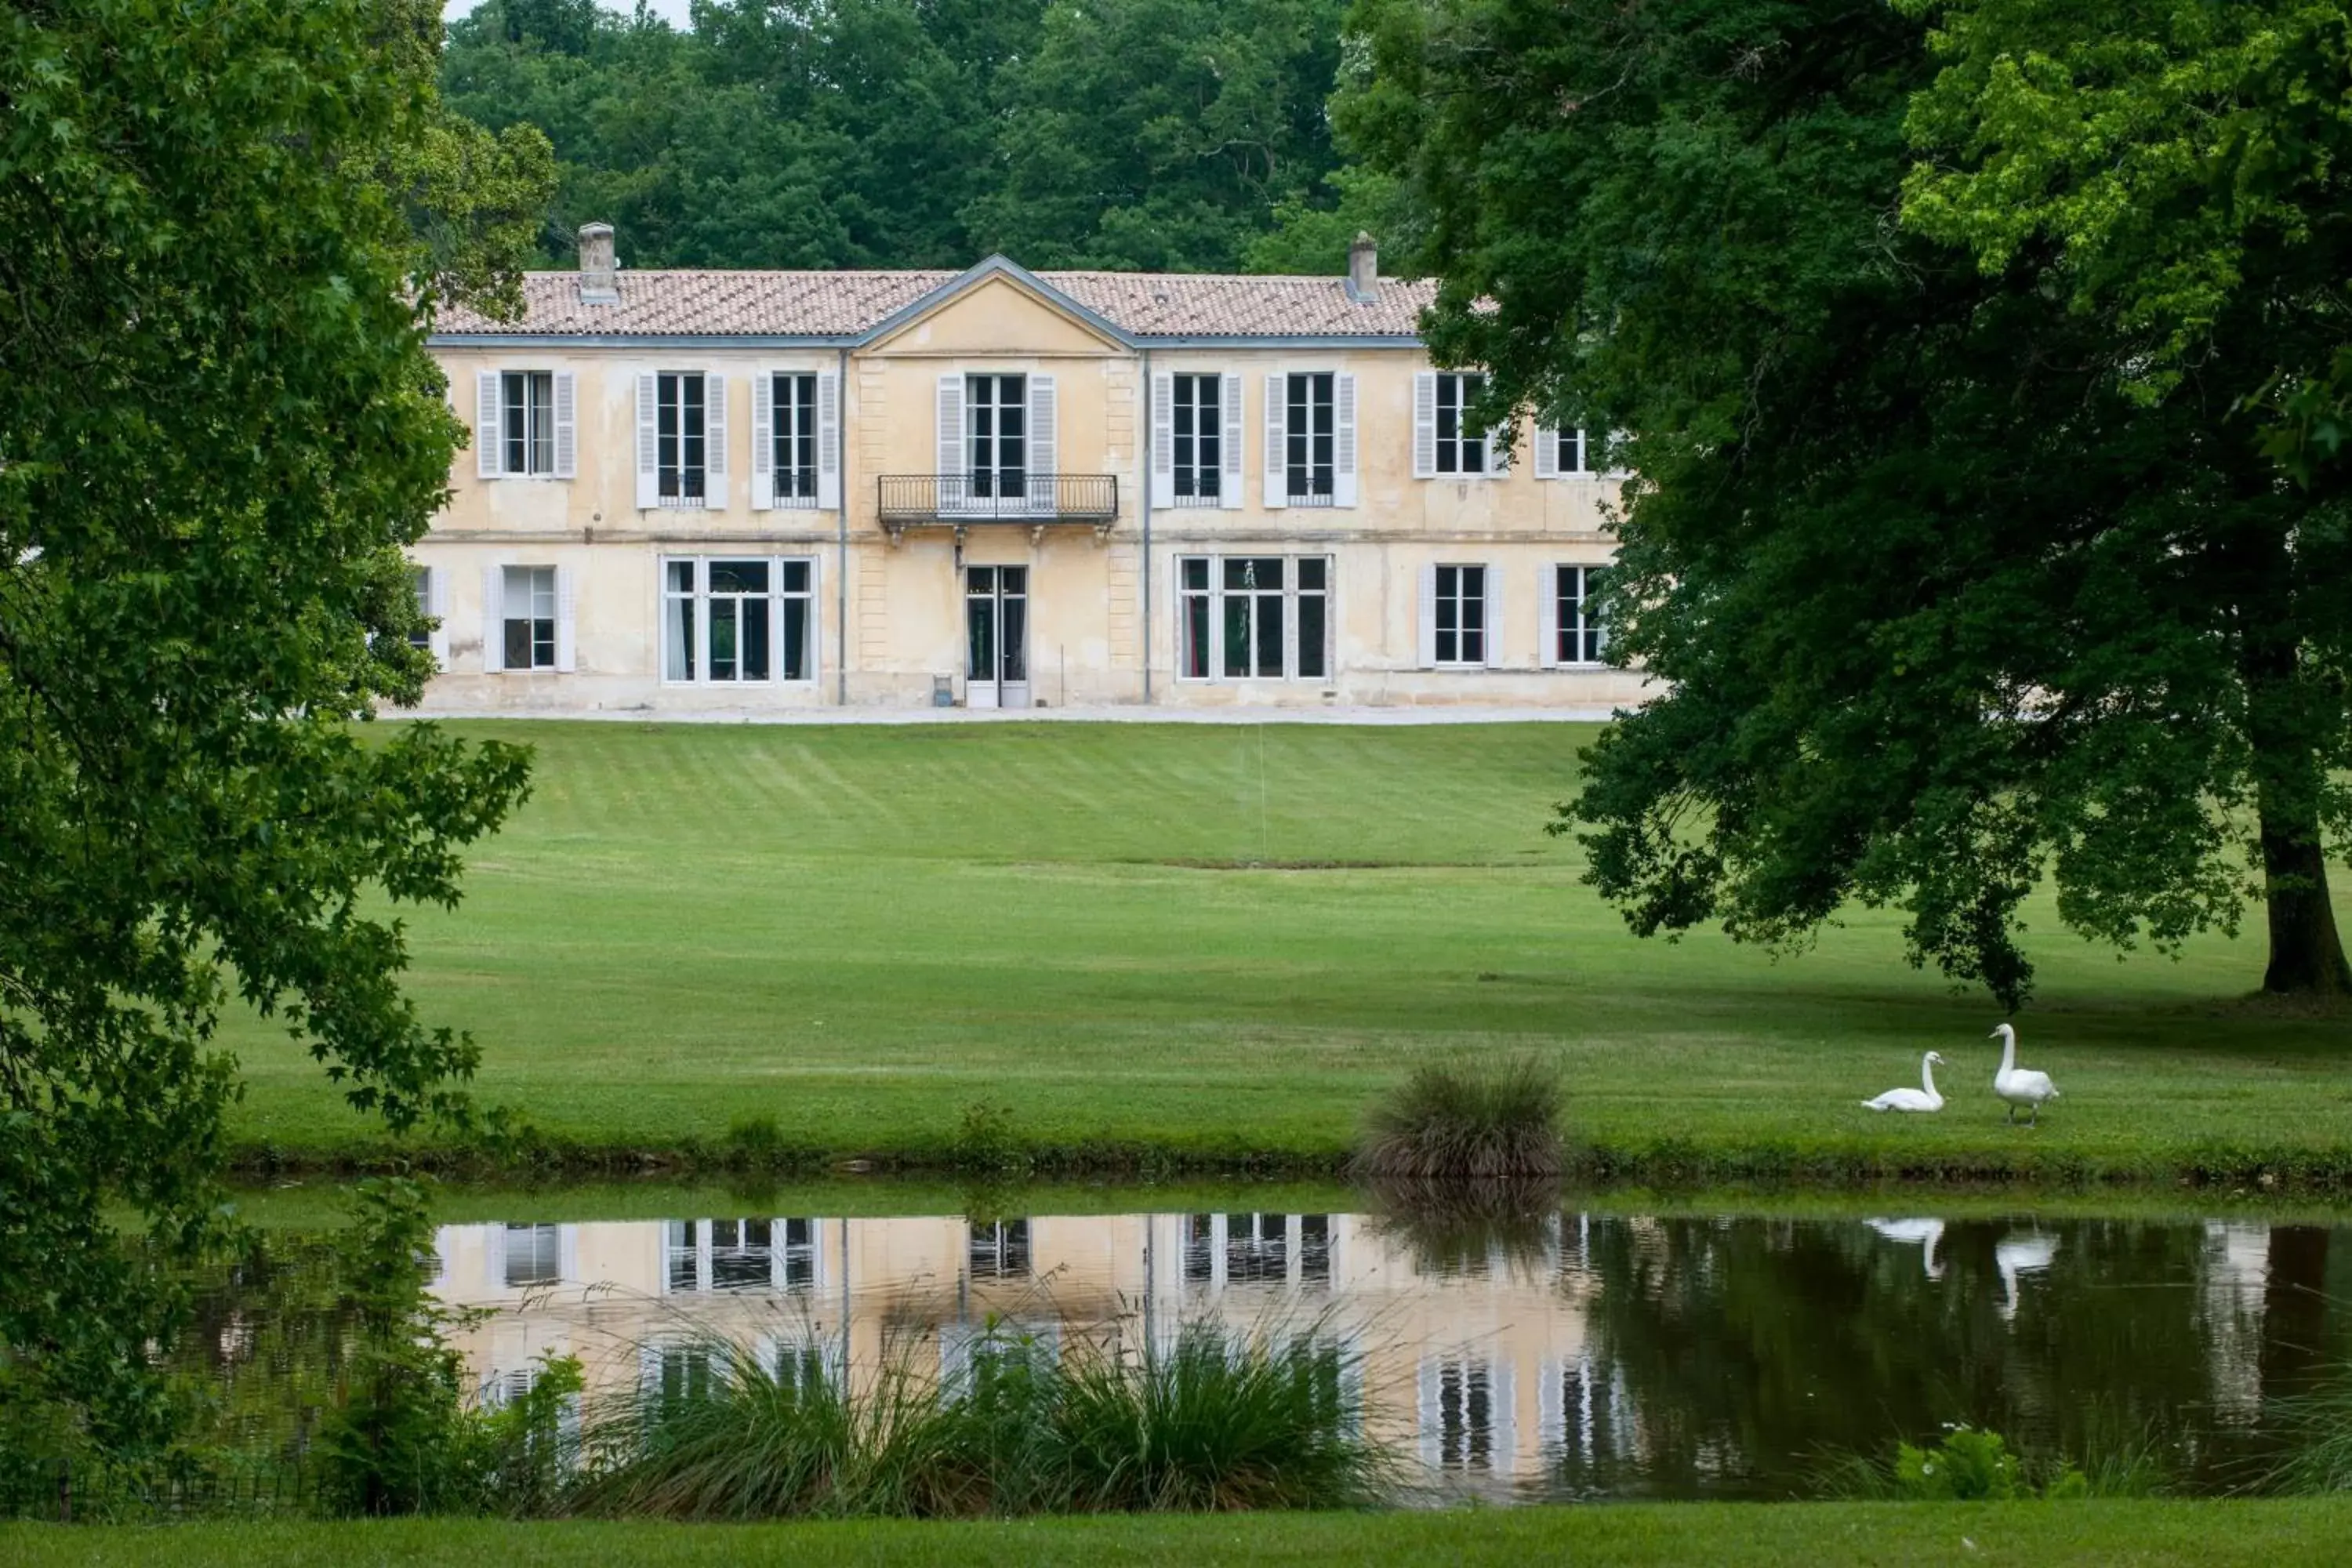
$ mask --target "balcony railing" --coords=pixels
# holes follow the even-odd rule
[[[1035,528],[1057,524],[1085,524],[1107,533],[1119,513],[1117,474],[1026,474],[1006,475],[938,474],[883,475],[877,477],[879,523],[895,537],[909,527],[1008,524]]]

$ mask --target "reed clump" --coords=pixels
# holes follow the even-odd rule
[[[1564,1167],[1565,1154],[1560,1125],[1565,1089],[1557,1062],[1533,1055],[1481,1061],[1466,1058],[1424,1063],[1371,1108],[1352,1168],[1361,1178],[1390,1181],[1507,1181],[1557,1177]]]
[[[1385,1450],[1363,1436],[1351,1354],[1318,1331],[1251,1337],[1205,1322],[1184,1326],[1168,1349],[1135,1357],[1081,1342],[1064,1353],[1016,1333],[991,1333],[955,1377],[942,1384],[897,1354],[852,1392],[839,1371],[814,1353],[761,1354],[720,1338],[696,1342],[693,1364],[707,1369],[679,1386],[635,1393],[593,1415],[572,1512],[717,1521],[811,1517],[969,1517],[1115,1511],[1175,1511],[1366,1507],[1387,1498],[1392,1468]]]

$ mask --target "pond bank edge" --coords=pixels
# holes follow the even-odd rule
[[[867,1151],[690,1138],[658,1146],[562,1138],[534,1131],[492,1143],[362,1142],[328,1150],[244,1142],[230,1146],[227,1174],[245,1179],[425,1173],[467,1181],[641,1177],[877,1175],[1159,1181],[1184,1176],[1345,1178],[1350,1153],[1334,1147],[1225,1149],[1142,1142],[1024,1143],[991,1148],[983,1160],[939,1143]],[[2177,1186],[2261,1194],[2352,1194],[2352,1147],[2189,1147],[2121,1159],[2056,1151],[1893,1153],[1884,1150],[1781,1144],[1719,1145],[1662,1140],[1642,1146],[1571,1145],[1562,1180],[1570,1184],[1680,1187],[1751,1184],[1822,1187],[2033,1185],[2059,1188]]]

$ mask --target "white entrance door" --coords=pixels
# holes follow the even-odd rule
[[[1025,709],[1031,706],[1031,691],[1026,664],[1026,568],[1022,566],[971,566],[967,568],[967,705],[975,709]]]

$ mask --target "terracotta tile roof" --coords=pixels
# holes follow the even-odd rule
[[[441,335],[661,336],[852,336],[862,334],[961,274],[944,271],[780,271],[624,269],[618,273],[619,304],[583,306],[573,271],[526,273],[524,282],[525,314],[518,321],[498,322],[464,310],[446,310],[436,326]],[[1381,280],[1376,300],[1360,306],[1349,298],[1341,278],[1068,271],[1034,274],[1039,279],[1130,334],[1148,337],[1415,336],[1418,313],[1433,298],[1434,283]]]

